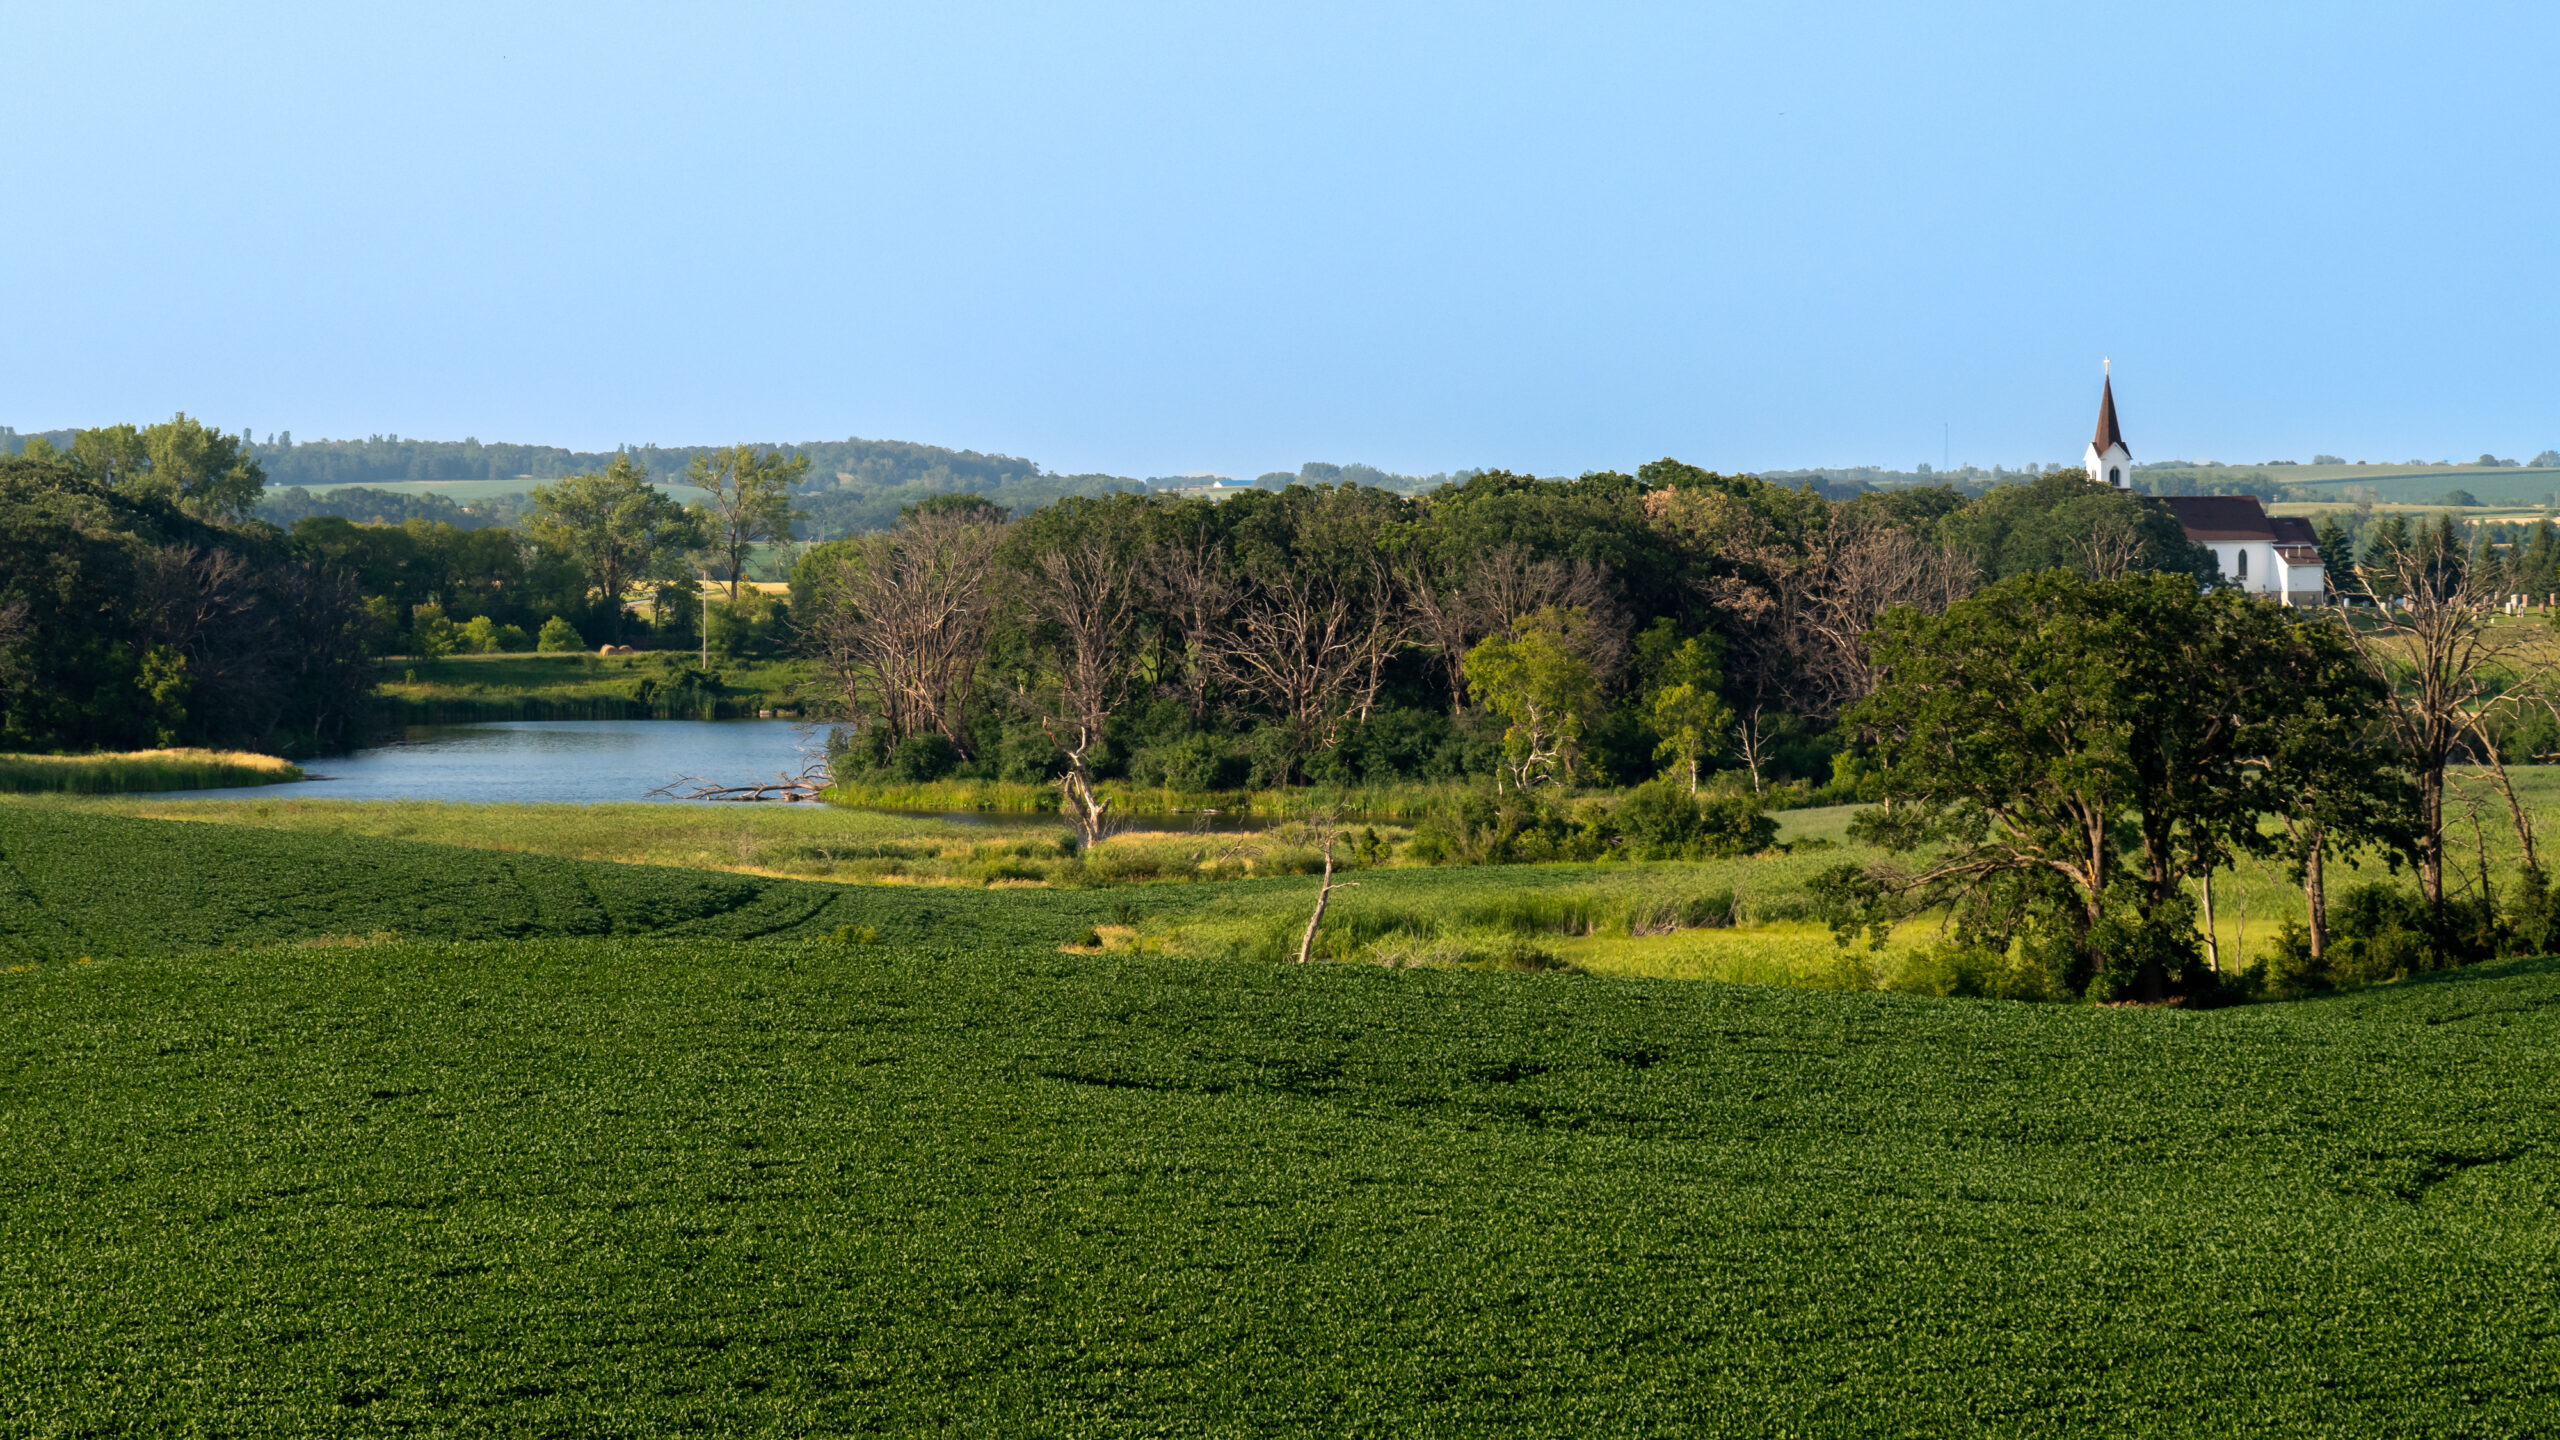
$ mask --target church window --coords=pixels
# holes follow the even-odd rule
[[[2108,471],[2108,482],[2112,485],[2121,485],[2121,470],[2115,467],[2110,467]]]
[[[2248,577],[2248,559],[2246,550],[2239,550],[2237,554],[2237,578],[2244,580]]]

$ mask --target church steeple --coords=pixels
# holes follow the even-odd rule
[[[2104,365],[2101,402],[2094,437],[2084,456],[2084,466],[2092,478],[2122,489],[2131,489],[2132,464],[2128,447],[2124,443],[2112,393],[2111,366],[2110,360]]]

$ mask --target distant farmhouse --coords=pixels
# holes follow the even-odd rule
[[[2316,607],[2328,603],[2326,578],[2311,521],[2300,517],[2269,517],[2256,495],[2163,497],[2191,541],[2213,550],[2225,579],[2244,591],[2290,606]],[[2130,490],[2133,462],[2118,421],[2110,374],[2105,378],[2095,433],[2083,459],[2088,474],[2118,488]]]

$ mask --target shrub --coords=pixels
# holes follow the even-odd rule
[[[1629,914],[1627,925],[1629,935],[1637,937],[1693,929],[1731,927],[1735,922],[1735,897],[1731,890],[1725,889],[1684,898],[1663,897],[1639,901]]]
[[[1039,784],[1056,779],[1064,770],[1064,758],[1047,736],[1035,727],[1021,727],[1006,732],[996,749],[996,778],[1005,782]]]
[[[2271,999],[2292,999],[2329,989],[2333,984],[2325,958],[2316,958],[2311,954],[2310,933],[2299,918],[2287,915],[2280,924],[2274,944],[2253,969],[2264,994]]]
[[[2348,887],[2331,906],[2331,934],[2322,972],[2313,976],[2322,988],[2382,983],[2435,967],[2442,961],[2428,937],[2424,901],[2416,894],[2382,882],[2369,882]]]
[[[418,609],[410,635],[409,650],[412,655],[430,658],[442,657],[454,653],[460,644],[457,629],[439,606],[429,605]]]
[[[945,778],[958,764],[961,756],[947,738],[937,733],[909,735],[890,749],[883,762],[882,770],[890,779],[913,782],[929,782]]]
[[[2506,916],[2512,948],[2520,954],[2545,954],[2560,950],[2560,904],[2556,904],[2547,876],[2539,866],[2524,869]]]
[[[1692,795],[1675,783],[1657,780],[1634,787],[1616,808],[1611,818],[1632,854],[1641,859],[1730,858],[1770,848],[1775,842],[1777,823],[1764,814],[1758,798],[1746,795]]]
[[[511,624],[500,624],[485,615],[473,617],[455,630],[456,647],[464,653],[486,654],[501,653],[520,653],[532,648],[532,641],[521,628]]]
[[[1250,766],[1242,757],[1232,754],[1212,736],[1193,734],[1137,752],[1129,760],[1130,783],[1195,793],[1236,789],[1245,781]]]
[[[582,635],[565,619],[555,615],[544,622],[537,637],[537,651],[544,653],[569,653],[583,651],[586,647]]]
[[[2023,947],[2015,952],[1949,940],[1922,946],[1905,955],[1880,987],[1898,992],[1941,997],[1969,997],[2017,1000],[2062,1000],[2070,993],[2041,968],[2029,963]]]
[[[2085,943],[2096,970],[2086,991],[2092,1000],[2154,1001],[2185,994],[2208,983],[2203,970],[2194,905],[2181,894],[2165,898],[2145,914],[2129,881],[2108,887],[2099,919],[2090,927]]]

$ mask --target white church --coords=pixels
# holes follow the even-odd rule
[[[2270,517],[2256,496],[2163,497],[2184,528],[2187,538],[2214,551],[2224,577],[2242,590],[2290,606],[2316,607],[2327,603],[2326,577],[2311,523],[2302,517]],[[2118,421],[2110,373],[2105,377],[2095,433],[2083,460],[2089,475],[2121,489],[2131,490],[2133,462]]]

